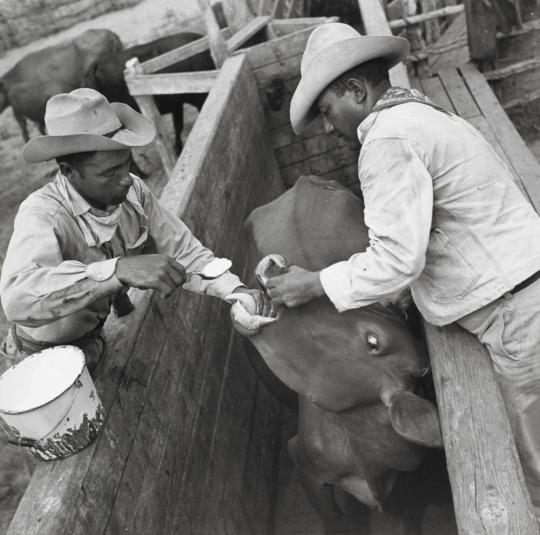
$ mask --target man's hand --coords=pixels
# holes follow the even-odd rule
[[[178,287],[183,285],[186,280],[186,275],[184,267],[171,257],[163,254],[150,254],[119,258],[117,262],[115,272],[116,276],[124,285],[141,289],[157,289],[162,297],[167,297],[173,293]]]
[[[250,289],[242,286],[235,289],[232,293],[244,293],[250,295],[254,299],[256,307],[254,314],[261,316],[268,317],[276,317],[277,311],[269,297],[265,293],[260,290],[254,289]]]
[[[324,295],[324,291],[319,278],[319,272],[311,272],[297,266],[292,266],[287,273],[269,278],[266,284],[267,292],[274,304],[283,304],[288,307],[296,307],[304,304],[317,297]]]

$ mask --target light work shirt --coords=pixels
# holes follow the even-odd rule
[[[100,247],[89,247],[82,232],[80,218],[75,215],[84,213],[91,206],[80,196],[70,211],[58,187],[58,178],[30,195],[20,206],[2,270],[0,285],[0,297],[8,320],[16,324],[19,332],[30,339],[49,343],[69,343],[82,337],[97,328],[108,315],[113,296],[124,287],[115,274],[116,263],[120,257],[144,253],[163,253],[175,258],[189,272],[199,270],[215,257],[213,253],[202,245],[180,219],[164,209],[146,185],[136,176],[129,195],[136,195],[143,210],[134,210],[127,202],[121,205],[122,209],[117,229],[111,240]],[[205,281],[195,275],[182,287],[188,290],[221,298],[243,284],[236,275],[228,272],[213,281]]]
[[[420,103],[405,103],[370,114],[359,126],[357,133],[362,146],[358,160],[359,178],[365,205],[365,222],[369,230],[369,248],[322,270],[320,279],[325,292],[339,311],[362,307],[390,296],[410,286],[416,304],[424,317],[436,325],[447,324],[489,303],[540,269],[540,219],[517,185],[514,174],[480,133],[464,120]]]

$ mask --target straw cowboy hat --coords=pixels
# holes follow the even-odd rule
[[[296,133],[300,134],[319,113],[314,106],[317,99],[330,83],[341,75],[354,67],[374,59],[380,58],[386,60],[389,69],[407,57],[409,46],[407,39],[391,36],[363,36],[350,26],[342,23],[325,23],[315,29],[309,37],[301,62],[301,78],[292,98],[290,108],[290,118],[292,126]]]
[[[80,88],[68,93],[57,94],[49,99],[46,106],[45,123],[48,134],[31,139],[23,148],[23,159],[28,162],[43,162],[61,156],[81,152],[108,150],[118,150],[148,145],[155,138],[155,128],[153,123],[124,103],[110,103],[101,93],[89,88]]]

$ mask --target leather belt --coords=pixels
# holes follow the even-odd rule
[[[533,283],[540,278],[540,271],[538,271],[531,276],[520,283],[513,288],[509,293],[514,294],[524,289],[529,286]]]

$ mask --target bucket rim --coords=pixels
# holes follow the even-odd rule
[[[86,361],[84,353],[79,347],[66,344],[54,346],[32,354],[26,357],[21,361],[8,369],[0,377],[0,386],[2,378],[8,371],[17,366],[26,360],[53,350],[69,348],[71,350],[75,350],[75,353],[81,358],[81,367],[73,381],[63,390],[53,397],[34,406],[27,408],[14,410],[4,409],[0,407],[0,413],[10,415],[14,415],[26,413],[39,409],[51,403],[66,393],[80,378],[86,367]]]

